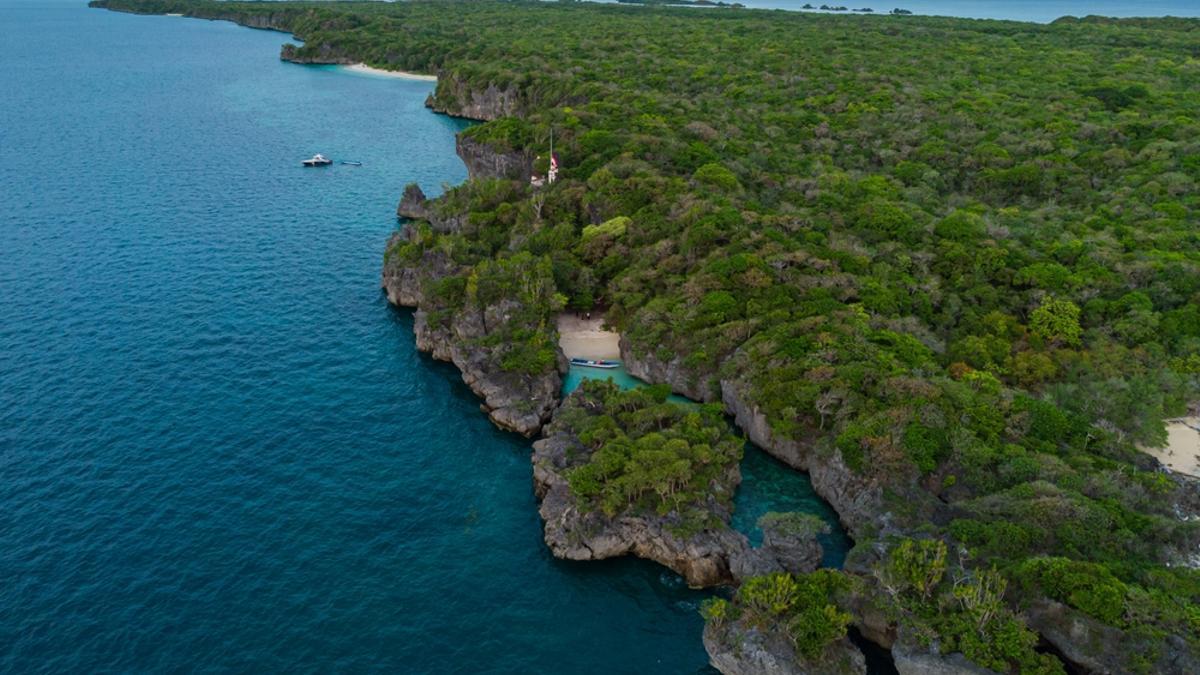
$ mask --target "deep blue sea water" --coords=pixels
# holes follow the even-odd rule
[[[528,441],[492,428],[454,369],[414,352],[410,313],[389,307],[377,288],[383,243],[396,225],[393,207],[404,184],[416,180],[430,191],[466,178],[452,139],[463,124],[422,108],[431,83],[359,76],[337,68],[296,66],[276,59],[286,36],[215,22],[109,13],[72,2],[0,1],[5,44],[0,54],[0,340],[0,672],[325,671],[448,672],[708,672],[696,606],[707,594],[687,590],[677,576],[649,562],[570,563],[554,560],[544,546],[532,491]],[[751,534],[758,514],[779,506],[828,512],[804,479],[755,450],[748,456],[738,523]],[[304,170],[298,160],[318,151],[364,164]],[[846,543],[834,537],[829,562],[836,565]]]

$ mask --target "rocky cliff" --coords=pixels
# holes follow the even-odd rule
[[[469,178],[499,178],[515,180],[528,183],[532,169],[532,160],[524,151],[501,151],[488,144],[479,142],[468,135],[458,134],[456,141],[456,151],[466,166]]]
[[[640,379],[656,384],[668,384],[675,393],[696,401],[711,402],[718,400],[717,393],[712,385],[712,374],[697,372],[683,365],[683,355],[677,355],[668,360],[661,359],[652,351],[635,348],[624,335],[619,344],[622,360],[627,372]]]
[[[418,260],[410,261],[394,255],[386,256],[381,285],[393,305],[415,308],[414,329],[417,349],[429,353],[436,359],[452,362],[460,369],[464,381],[484,402],[482,407],[497,426],[529,436],[535,435],[557,406],[562,385],[559,369],[535,375],[505,371],[497,355],[499,346],[490,344],[488,337],[504,328],[513,318],[516,302],[505,300],[483,306],[470,306],[446,316],[443,311],[431,316],[429,290],[438,281],[463,272],[462,268],[437,249],[424,252]],[[389,241],[389,252],[415,236],[412,225],[407,225]],[[565,359],[559,354],[560,370],[566,370]]]
[[[698,587],[735,583],[749,577],[778,571],[809,572],[817,568],[824,553],[815,536],[827,530],[827,525],[812,515],[791,513],[770,513],[758,522],[765,535],[762,547],[751,548],[745,536],[731,529],[732,496],[740,482],[739,453],[718,456],[729,459],[712,459],[715,475],[699,500],[677,503],[668,511],[636,503],[612,515],[590,506],[571,491],[570,472],[589,463],[597,449],[582,442],[580,429],[592,428],[590,420],[602,420],[603,425],[621,425],[620,418],[608,414],[638,402],[617,402],[584,388],[571,395],[556,412],[553,421],[545,428],[546,437],[534,443],[532,458],[535,495],[541,500],[539,512],[544,521],[544,540],[556,557],[573,560],[594,560],[631,555],[653,560],[681,574],[691,586]],[[683,412],[678,419],[659,419],[647,437],[666,448],[678,442],[663,437],[659,432],[682,420]],[[710,421],[716,434],[726,435],[712,446],[738,447],[738,442],[717,418]],[[652,412],[634,407],[638,415]],[[639,442],[626,438],[619,445]]]
[[[524,106],[518,87],[511,85],[502,88],[494,83],[489,83],[481,87],[472,85],[452,72],[442,74],[439,78],[437,89],[426,99],[425,105],[436,112],[479,121],[489,121],[511,116],[519,116],[523,111]]]
[[[696,533],[683,534],[682,522],[677,512],[661,516],[651,513],[624,514],[609,518],[598,511],[581,511],[569,488],[567,472],[587,457],[587,453],[568,430],[552,425],[547,430],[548,436],[533,444],[534,492],[541,501],[539,512],[544,522],[544,540],[556,557],[572,560],[598,560],[630,554],[657,562],[682,575],[692,587],[704,587],[732,583],[734,578],[730,568],[730,558],[749,549],[747,538],[726,526],[730,515],[713,502],[714,514],[722,526],[708,527]],[[741,479],[735,464],[726,480],[735,486]]]
[[[1025,613],[1030,627],[1035,630],[1064,657],[1083,671],[1097,673],[1155,672],[1165,675],[1180,675],[1200,673],[1200,659],[1182,637],[1171,635],[1158,639],[1140,636],[1104,624],[1076,610],[1052,600],[1042,599],[1032,603]]]
[[[348,65],[359,63],[359,60],[348,55],[340,48],[328,43],[323,43],[315,45],[309,45],[305,49],[292,44],[285,44],[281,50],[280,59],[286,61],[299,64],[322,65]]]
[[[754,626],[744,620],[719,622],[708,622],[703,633],[703,643],[713,666],[724,675],[845,675],[866,673],[866,664],[862,652],[846,638],[842,638],[829,645],[817,659],[806,659],[797,654],[792,642],[781,630]]]

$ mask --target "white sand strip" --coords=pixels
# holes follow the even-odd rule
[[[571,313],[564,313],[557,316],[556,323],[560,338],[560,345],[567,358],[620,359],[619,343],[620,334],[609,330],[604,330],[604,317],[593,314],[590,320]]]
[[[1167,420],[1168,442],[1166,446],[1161,448],[1141,448],[1156,458],[1165,466],[1176,472],[1200,478],[1200,417],[1187,417],[1183,418]]]
[[[356,73],[395,78],[404,79],[428,81],[437,81],[437,77],[433,75],[418,74],[404,71],[388,70],[374,68],[361,63],[351,65],[343,66],[348,70]]]

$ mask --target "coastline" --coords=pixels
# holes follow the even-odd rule
[[[621,358],[619,346],[620,334],[604,329],[604,317],[584,318],[572,313],[565,313],[558,316],[556,322],[560,338],[559,343],[566,358],[578,358],[608,360],[617,360]]]
[[[1185,475],[1200,480],[1200,415],[1166,420],[1168,439],[1166,446],[1156,448],[1150,447],[1142,447],[1144,452],[1156,458],[1161,464],[1172,472]]]
[[[437,76],[401,71],[386,70],[372,67],[362,63],[341,66],[346,70],[358,74],[380,77],[435,82],[438,80]]]

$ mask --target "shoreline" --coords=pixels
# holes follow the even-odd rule
[[[372,67],[362,63],[341,66],[352,73],[382,77],[411,80],[435,82],[438,80],[437,76],[394,70],[386,70]]]
[[[597,315],[591,318],[584,318],[573,313],[561,313],[556,319],[556,325],[559,335],[559,344],[566,358],[580,358],[602,360],[620,360],[619,333],[604,329],[604,319],[602,315]]]
[[[1168,434],[1168,440],[1165,446],[1156,448],[1148,447],[1141,448],[1142,451],[1156,458],[1161,464],[1172,472],[1200,480],[1200,415],[1165,420]]]

